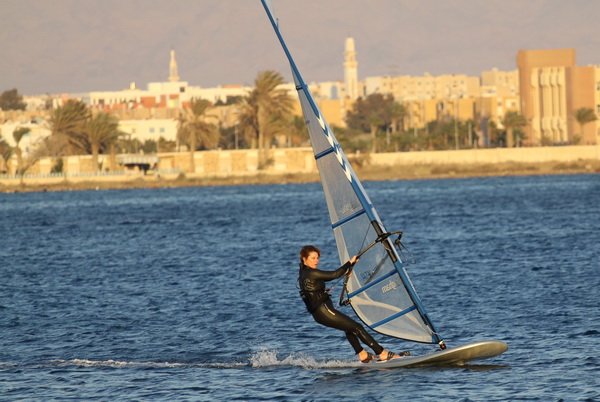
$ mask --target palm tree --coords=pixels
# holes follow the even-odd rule
[[[287,146],[297,146],[309,140],[309,135],[306,123],[304,117],[295,115],[291,117],[290,123],[290,134],[291,136]]]
[[[8,162],[12,156],[13,152],[14,152],[13,147],[11,147],[0,135],[0,155],[2,158],[3,165],[1,170],[0,168],[0,173],[7,172],[8,172]]]
[[[583,133],[584,125],[591,122],[595,121],[598,119],[593,109],[584,107],[575,110],[575,120],[579,123],[580,129],[580,135],[579,139],[583,138]]]
[[[242,107],[240,119],[240,125],[242,129],[248,137],[252,138],[251,144],[256,145],[259,150],[259,166],[263,168],[266,164],[266,152],[274,136],[285,131],[286,126],[285,121],[291,113],[293,102],[292,98],[288,94],[286,90],[276,88],[284,83],[284,79],[278,72],[272,71],[264,71],[259,73],[255,81],[255,87],[248,95],[243,98],[241,103]]]
[[[23,174],[23,166],[22,151],[20,148],[19,144],[22,139],[24,135],[29,133],[30,129],[23,127],[19,127],[13,131],[13,137],[15,141],[14,153],[16,154],[17,158],[17,174]]]
[[[503,120],[503,124],[507,131],[506,134],[506,147],[510,148],[514,147],[514,137],[513,130],[527,125],[527,119],[522,115],[515,111],[508,111],[505,115]]]
[[[396,101],[392,101],[389,105],[389,111],[388,111],[391,122],[391,133],[394,134],[398,131],[400,125],[400,130],[404,130],[404,120],[407,115],[407,111],[404,105]]]
[[[379,128],[384,122],[381,116],[375,113],[374,113],[369,116],[367,120],[370,128],[370,133],[372,141],[371,147],[373,153],[377,153],[377,133]]]
[[[195,172],[194,153],[198,148],[210,149],[217,146],[219,139],[219,133],[216,126],[205,121],[207,112],[210,105],[210,101],[203,99],[192,99],[189,107],[183,108],[182,112],[179,119],[179,126],[177,136],[178,140],[188,146],[190,153],[190,171]]]
[[[117,117],[104,112],[100,112],[87,121],[83,137],[77,137],[77,140],[86,151],[91,152],[93,166],[95,171],[99,171],[99,165],[98,158],[100,151],[111,151],[111,155],[114,151],[114,145],[123,133],[119,129],[119,121]]]
[[[258,102],[256,99],[258,95],[256,91],[252,91],[240,100],[241,110],[239,117],[239,125],[245,138],[246,142],[250,144],[250,148],[253,149],[258,148],[258,141],[257,143],[259,129],[258,116]]]
[[[77,100],[68,100],[64,105],[53,110],[49,120],[49,127],[51,131],[51,137],[58,145],[51,148],[57,148],[58,155],[52,156],[59,156],[73,154],[79,151],[83,151],[81,139],[84,135],[85,126],[91,115],[84,102]]]

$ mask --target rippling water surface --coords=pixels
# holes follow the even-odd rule
[[[563,176],[372,182],[364,183],[388,230],[404,230],[404,241],[418,260],[408,271],[435,325],[450,346],[491,338],[509,343],[510,349],[499,357],[463,367],[378,370],[367,370],[359,364],[341,332],[316,325],[305,311],[296,289],[297,251],[309,242],[322,248],[321,268],[334,270],[338,265],[320,184],[14,194],[0,194],[0,400],[98,399],[103,400],[480,400],[600,400],[600,175]],[[414,354],[431,352],[434,347],[376,336],[384,346],[394,350],[411,349]]]

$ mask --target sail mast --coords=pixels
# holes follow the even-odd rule
[[[354,272],[347,284],[349,301],[359,318],[374,330],[390,336],[426,343],[437,343],[444,348],[444,342],[435,329],[405,270],[398,252],[369,198],[316,104],[293,59],[279,30],[279,25],[273,14],[268,0],[261,0],[267,14],[291,67],[321,178],[341,262],[345,262],[352,256],[365,250],[361,259],[354,267]],[[366,251],[365,246],[370,243],[376,244]]]

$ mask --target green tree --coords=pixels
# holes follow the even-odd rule
[[[404,105],[396,101],[392,101],[392,102],[388,104],[388,109],[389,107],[388,113],[390,120],[391,126],[391,130],[392,134],[404,129],[404,120],[407,116],[407,111]]]
[[[346,127],[341,127],[333,126],[332,129],[335,134],[337,140],[342,147],[347,153],[351,153],[359,151],[363,152],[368,150],[370,145],[370,141],[369,134],[365,134],[360,130],[358,130]]]
[[[68,100],[65,104],[53,110],[48,123],[51,133],[51,141],[53,144],[48,145],[53,151],[53,156],[71,155],[82,151],[80,142],[78,139],[83,136],[86,127],[87,121],[91,118],[91,114],[83,102],[76,100]]]
[[[157,147],[157,152],[175,152],[177,147],[176,143],[175,141],[167,140],[163,137],[162,136],[158,138]]]
[[[226,97],[226,101],[222,101],[220,98],[215,104],[215,106],[221,106],[232,105],[236,104],[240,102],[242,98],[242,96],[239,96],[235,95],[233,96],[228,96]]]
[[[119,121],[116,116],[103,112],[93,115],[83,101],[75,100],[68,100],[65,104],[53,110],[48,123],[51,131],[50,140],[45,145],[51,155],[56,157],[75,154],[91,154],[94,168],[97,172],[99,168],[99,153],[111,153],[111,164],[114,169],[118,139],[124,134],[118,129]]]
[[[15,143],[14,152],[17,157],[17,174],[23,174],[23,164],[22,151],[19,144],[23,137],[30,132],[30,129],[23,127],[17,127],[13,132],[13,136]]]
[[[258,108],[257,93],[254,89],[240,101],[241,108],[241,112],[239,116],[239,126],[245,140],[249,145],[252,150],[258,148],[258,135],[259,131],[258,114]]]
[[[1,169],[0,168],[0,173],[7,173],[8,171],[8,162],[12,156],[14,150],[0,135],[0,157],[1,155],[3,161],[3,165],[0,165]]]
[[[115,116],[104,112],[100,112],[89,119],[85,125],[84,130],[82,135],[73,138],[72,141],[78,143],[80,147],[88,153],[92,153],[92,161],[95,172],[99,170],[99,152],[106,153],[110,152],[112,156],[116,153],[115,148],[116,141],[124,134],[119,129],[119,119]]]
[[[113,148],[119,138],[123,133],[118,129],[119,121],[117,117],[104,112],[101,112],[92,116],[83,103],[79,103],[66,106],[68,113],[59,113],[58,115],[65,118],[58,121],[65,127],[61,134],[64,133],[72,152],[79,154],[92,154],[92,160],[94,171],[99,171],[99,153],[112,153],[116,152]]]
[[[542,134],[541,139],[541,146],[551,146],[553,145],[553,141],[551,137],[548,135],[546,135]]]
[[[472,148],[477,144],[478,136],[475,129],[476,125],[476,121],[472,119],[468,119],[466,122],[465,140],[464,140],[467,147],[468,148]]]
[[[143,144],[141,144],[141,148],[145,155],[146,154],[150,154],[157,153],[158,150],[157,145],[157,141],[153,140],[145,140]]]
[[[139,139],[135,138],[131,138],[131,136],[124,133],[122,136],[120,136],[115,145],[117,149],[120,153],[130,153],[134,154],[139,152],[143,147],[143,145]],[[157,151],[150,152],[146,152],[144,149],[144,153],[152,153]],[[154,149],[156,145],[156,141],[152,141],[154,142]],[[145,140],[148,142],[153,140]]]
[[[514,147],[515,139],[513,131],[518,128],[520,128],[527,125],[527,120],[524,116],[519,113],[515,111],[507,111],[504,118],[502,122],[506,130],[506,147],[510,148]]]
[[[282,76],[277,72],[268,70],[259,73],[255,81],[255,88],[241,100],[240,127],[252,145],[257,147],[259,151],[259,169],[267,165],[267,150],[270,146],[275,136],[284,133],[287,127],[287,121],[293,106],[293,100],[284,89],[277,88],[285,82]]]
[[[23,102],[23,97],[18,93],[17,89],[10,89],[12,90],[7,90],[3,92],[0,96],[0,110],[25,110],[26,106],[26,102]]]
[[[64,163],[63,159],[62,158],[58,158],[53,166],[51,170],[51,173],[63,173]]]
[[[368,116],[367,120],[369,125],[369,129],[371,137],[371,151],[375,154],[377,151],[377,134],[379,131],[379,127],[383,127],[386,131],[384,118],[380,113],[374,112]]]
[[[290,130],[289,130],[291,137],[289,142],[291,146],[301,146],[309,142],[309,135],[307,126],[305,120],[303,116],[293,115],[290,122]]]
[[[403,112],[398,106],[394,106],[394,100],[392,96],[386,96],[376,93],[368,96],[364,99],[360,98],[355,102],[351,111],[349,111],[346,117],[346,123],[349,128],[362,131],[371,135],[371,148],[373,152],[377,152],[377,133],[387,131],[393,121],[397,122]]]
[[[180,116],[177,137],[180,142],[186,144],[190,152],[190,168],[193,173],[195,171],[194,152],[199,149],[210,149],[217,146],[219,139],[219,133],[216,126],[205,121],[207,112],[210,105],[210,101],[203,99],[191,99],[190,106],[182,109]]]
[[[431,150],[445,150],[450,148],[449,138],[454,135],[456,127],[458,123],[452,117],[443,119],[431,121],[427,123],[424,135],[426,139],[425,148]]]
[[[598,119],[593,109],[584,107],[575,110],[575,118],[579,125],[580,129],[579,140],[583,137],[583,132],[584,126],[588,123],[595,121]],[[580,141],[575,141],[576,143]]]
[[[500,147],[504,142],[504,138],[501,133],[496,122],[492,118],[488,118],[486,122],[484,123],[486,127],[488,135],[488,145],[495,147]]]

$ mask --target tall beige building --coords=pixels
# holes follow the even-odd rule
[[[518,70],[504,71],[499,71],[496,67],[491,70],[481,72],[481,96],[493,96],[510,97],[519,95],[519,75]]]
[[[463,75],[449,75],[433,76],[426,72],[423,76],[367,77],[365,81],[366,90],[366,94],[375,93],[388,94],[392,95],[398,101],[412,101],[432,99],[465,98],[468,97],[475,97],[480,95],[480,81],[479,77]]]
[[[521,112],[529,122],[523,129],[526,135],[525,145],[541,145],[562,144],[578,142],[582,144],[597,144],[597,123],[586,124],[582,132],[574,116],[577,110],[584,107],[597,111],[595,95],[596,89],[596,68],[592,66],[588,67],[576,67],[576,57],[575,49],[554,49],[550,50],[519,50],[517,57],[517,63],[519,71],[521,100]]]

